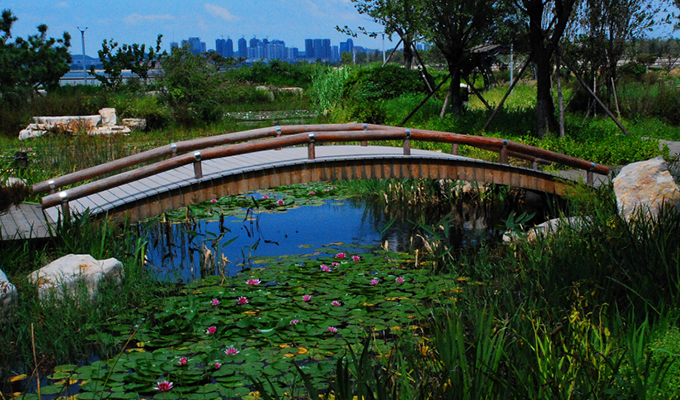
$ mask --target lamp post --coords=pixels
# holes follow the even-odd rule
[[[383,66],[385,63],[385,34],[386,33],[382,32],[382,50]]]
[[[87,85],[87,75],[86,64],[85,45],[84,36],[85,32],[88,28],[89,27],[84,27],[86,28],[82,29],[78,27],[77,28],[81,33],[82,44],[83,60],[84,81],[84,85],[88,86]]]

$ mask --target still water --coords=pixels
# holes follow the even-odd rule
[[[148,265],[161,279],[179,282],[188,282],[214,274],[235,275],[245,268],[259,267],[266,263],[268,257],[289,258],[291,262],[301,262],[314,258],[324,251],[329,253],[346,251],[353,254],[385,248],[394,251],[410,251],[427,233],[420,229],[417,220],[429,224],[435,223],[442,217],[433,215],[416,215],[390,212],[376,202],[358,198],[329,199],[322,204],[289,209],[284,212],[271,212],[263,210],[244,209],[238,216],[223,216],[217,219],[188,222],[159,222],[146,227],[142,233],[148,237],[147,258]],[[461,248],[473,246],[481,240],[498,240],[500,226],[511,210],[501,210],[501,213],[475,209],[463,205],[450,211],[452,225],[447,233],[448,246]],[[255,193],[248,196],[261,197],[262,193]]]

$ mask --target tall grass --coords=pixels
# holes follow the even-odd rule
[[[16,392],[17,387],[9,385],[8,378],[24,373],[29,375],[37,370],[42,377],[58,363],[79,363],[99,357],[111,357],[123,345],[98,331],[97,327],[101,321],[114,317],[133,307],[141,307],[156,294],[157,280],[143,269],[146,243],[134,234],[134,229],[127,225],[116,226],[105,220],[93,220],[86,214],[71,223],[67,222],[58,224],[54,240],[41,245],[30,242],[5,242],[0,249],[0,257],[8,262],[3,263],[3,269],[17,288],[17,293],[9,307],[0,308],[0,384],[3,393]],[[68,253],[90,254],[99,259],[114,257],[124,264],[124,277],[120,282],[116,280],[103,280],[95,294],[92,298],[84,284],[76,285],[74,289],[61,292],[52,291],[47,296],[39,296],[37,287],[26,279],[27,274]],[[33,352],[34,347],[38,365],[34,363]]]

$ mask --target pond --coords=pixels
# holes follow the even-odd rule
[[[287,259],[291,262],[317,258],[329,246],[361,253],[381,248],[397,252],[409,252],[422,245],[422,241],[432,236],[432,232],[423,231],[422,226],[438,223],[447,211],[451,211],[454,219],[448,221],[449,232],[444,233],[451,247],[462,248],[473,246],[481,240],[498,240],[502,223],[512,210],[505,205],[471,204],[459,204],[451,210],[430,210],[410,207],[406,210],[382,205],[377,200],[349,196],[345,191],[334,186],[317,184],[297,186],[253,193],[228,199],[220,199],[172,212],[168,221],[156,220],[141,229],[148,239],[147,258],[149,267],[164,280],[187,283],[213,275],[235,276],[245,268],[261,266],[271,260]]]

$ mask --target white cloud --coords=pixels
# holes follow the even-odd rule
[[[239,19],[235,16],[230,12],[226,9],[219,6],[208,3],[204,5],[207,11],[213,15],[215,15],[227,21],[234,21]]]
[[[171,14],[153,15],[148,15],[132,14],[126,17],[125,17],[124,21],[128,24],[137,24],[141,22],[145,22],[161,20],[173,20],[174,18]]]

